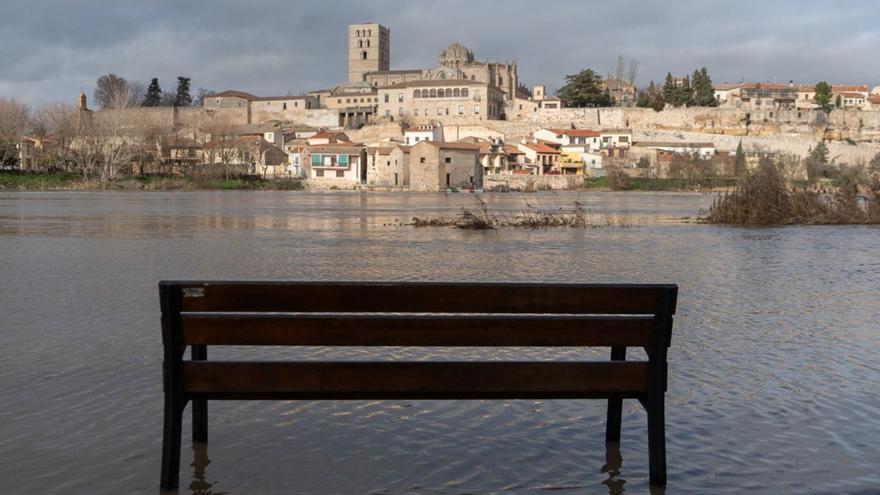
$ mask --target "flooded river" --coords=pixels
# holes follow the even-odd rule
[[[880,493],[880,230],[876,227],[798,227],[751,229],[711,226],[685,222],[711,203],[708,194],[592,193],[484,194],[492,211],[514,214],[526,205],[570,209],[577,199],[594,215],[622,215],[632,227],[621,228],[470,231],[402,226],[414,216],[451,215],[475,202],[472,195],[318,192],[71,193],[0,193],[0,494],[82,494],[157,493],[162,429],[161,346],[157,282],[162,279],[464,280],[590,282],[674,282],[681,288],[671,350],[667,418],[669,493]],[[185,418],[180,492],[208,494],[281,494],[648,493],[646,416],[637,401],[625,401],[621,450],[606,452],[604,438],[605,403],[601,401],[512,401],[211,402],[208,450],[191,448],[188,413]],[[566,359],[607,353],[580,349],[260,349],[212,351],[211,357],[418,359],[442,357]]]

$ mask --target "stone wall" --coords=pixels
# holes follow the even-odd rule
[[[550,189],[555,190],[570,190],[577,189],[582,186],[585,178],[584,176],[564,175],[542,175],[538,176],[534,175],[508,174],[492,174],[483,176],[483,186],[486,191],[490,190],[496,187],[506,187],[512,190],[521,190],[525,191],[544,190]]]

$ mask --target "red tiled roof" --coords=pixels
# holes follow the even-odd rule
[[[542,143],[535,143],[527,142],[523,145],[535,151],[540,153],[551,154],[559,154],[560,152],[553,148]]]
[[[308,138],[311,139],[328,139],[333,138],[340,139],[346,141],[350,141],[349,137],[345,133],[336,131],[321,131]]]
[[[865,98],[865,96],[863,93],[853,92],[841,92],[839,94],[845,97]]]
[[[510,145],[506,144],[503,147],[505,153],[510,154],[516,154],[520,155],[524,153],[520,149],[514,145]]]
[[[867,100],[871,103],[876,105],[880,105],[880,95],[872,95],[867,98]]]

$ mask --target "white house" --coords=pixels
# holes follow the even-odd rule
[[[601,148],[600,133],[592,130],[584,129],[569,129],[541,128],[533,133],[533,137],[538,140],[550,142],[558,144],[562,146],[564,151],[575,151],[588,149],[595,152]]]
[[[600,131],[601,149],[614,148],[627,148],[631,147],[632,141],[632,131],[629,129],[606,129]]]
[[[444,142],[443,128],[438,122],[437,124],[425,124],[405,129],[404,136],[404,144],[410,146],[414,145],[421,141]]]

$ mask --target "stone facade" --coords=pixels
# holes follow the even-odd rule
[[[451,80],[421,80],[398,84],[384,88],[379,88],[378,119],[416,123],[444,122],[453,121],[457,118],[468,118],[476,120],[496,120],[502,118],[504,105],[502,93],[496,88],[483,83],[461,79]]]
[[[348,25],[348,83],[355,83],[365,81],[365,75],[369,72],[388,70],[390,66],[390,30],[383,26],[373,23]]]
[[[454,143],[422,141],[410,149],[410,191],[442,191],[453,187],[461,189],[482,189],[483,170],[479,160],[479,146],[465,143]]]
[[[369,149],[367,155],[367,184],[375,186],[396,187],[410,186],[410,166],[409,161],[410,155],[408,147],[397,145],[392,147],[377,147]]]

